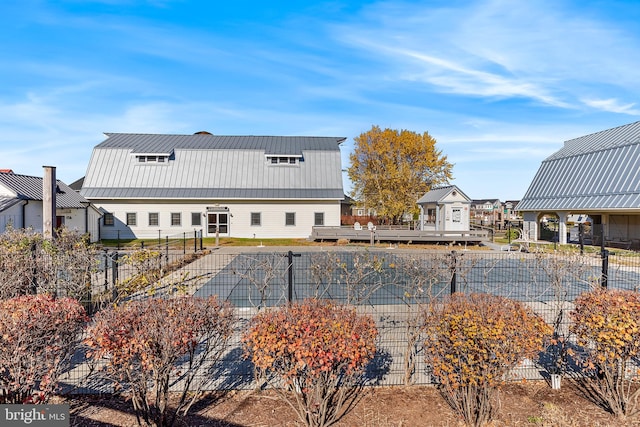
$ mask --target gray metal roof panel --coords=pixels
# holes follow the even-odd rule
[[[457,191],[461,194],[468,200],[470,200],[456,185],[450,185],[433,189],[424,194],[417,202],[419,204],[431,203],[440,201],[448,195],[453,191]]]
[[[157,188],[86,188],[82,190],[85,197],[93,199],[207,199],[252,199],[256,200],[275,199],[344,199],[343,188],[327,189],[310,189],[292,188],[288,189],[256,188],[169,188],[165,189]]]
[[[0,183],[11,189],[17,194],[17,198],[23,200],[43,200],[43,178],[11,173],[0,173]],[[81,208],[85,207],[82,203],[87,203],[88,201],[78,193],[61,181],[57,179],[56,208]]]
[[[12,197],[0,196],[0,212],[1,212],[22,201],[21,200],[21,199],[14,197]]]
[[[85,189],[121,189],[122,193],[116,197],[126,197],[126,188],[147,189],[158,189],[160,194],[169,189],[226,189],[258,189],[260,194],[264,194],[263,188],[288,190],[292,188],[307,189],[305,188],[330,189],[342,188],[342,178],[341,157],[335,138],[320,138],[332,140],[332,150],[315,150],[305,151],[302,159],[294,165],[273,165],[268,162],[264,151],[241,149],[217,149],[175,148],[173,160],[160,164],[139,163],[130,153],[130,148],[98,145],[93,150],[81,192],[86,197],[95,197]]]
[[[228,136],[204,134],[184,135],[144,134],[115,133],[106,133],[107,139],[95,148],[127,148],[133,153],[170,153],[176,149],[215,150],[258,150],[263,151],[267,154],[300,154],[306,150],[320,150],[339,151],[339,144],[346,139],[342,137],[285,136]]]
[[[574,139],[566,142],[563,148],[543,161],[527,191],[518,206],[518,210],[564,210],[594,208],[607,209],[617,209],[640,208],[638,202],[640,194],[640,121],[631,124]]]

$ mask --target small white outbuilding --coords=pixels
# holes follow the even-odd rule
[[[420,208],[420,230],[448,231],[464,231],[470,229],[470,211],[471,199],[465,194],[455,185],[451,185],[434,189],[428,192],[417,201]]]

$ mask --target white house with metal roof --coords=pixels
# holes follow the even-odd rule
[[[420,209],[420,222],[421,230],[451,231],[465,231],[470,229],[470,211],[471,199],[455,185],[451,185],[433,189],[428,192],[417,201]]]
[[[6,231],[7,227],[20,228],[31,228],[35,231],[43,232],[43,178],[18,174],[11,172],[0,172],[0,233]],[[60,180],[56,180],[56,220],[55,229],[63,226],[81,233],[89,233],[93,242],[99,238],[98,231],[99,212],[90,206],[90,202]]]
[[[516,208],[523,214],[525,236],[534,241],[540,237],[540,221],[544,216],[557,215],[559,222],[558,238],[560,243],[567,243],[567,219],[570,214],[585,214],[593,219],[591,239],[598,245],[602,236],[609,245],[640,248],[640,121],[629,124],[566,141],[561,149],[544,160],[524,196]]]
[[[101,238],[150,238],[202,231],[205,237],[282,238],[307,238],[315,226],[340,226],[340,202],[344,197],[340,145],[346,139],[339,137],[280,136],[223,136],[200,132],[192,135],[106,133],[107,139],[94,147],[80,193],[102,210]]]

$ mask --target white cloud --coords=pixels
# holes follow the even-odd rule
[[[603,111],[623,114],[632,115],[640,115],[640,109],[635,109],[636,103],[631,103],[623,104],[618,100],[614,98],[610,98],[608,99],[582,99],[582,102],[588,106]]]

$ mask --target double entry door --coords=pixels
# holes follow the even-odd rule
[[[211,236],[216,234],[216,231],[220,235],[229,233],[229,212],[207,212],[207,233]]]

